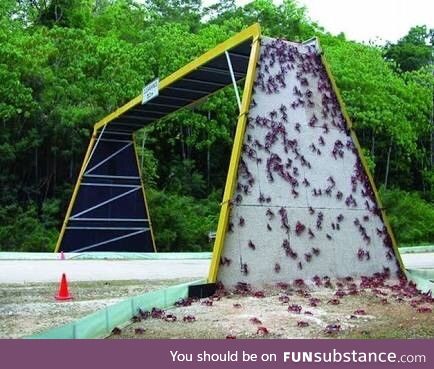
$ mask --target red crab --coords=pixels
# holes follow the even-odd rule
[[[238,282],[235,287],[235,292],[238,294],[243,295],[247,295],[251,294],[251,288],[250,284],[243,282]]]
[[[167,314],[163,319],[168,322],[174,322],[178,319],[177,318],[175,315],[171,314]]]
[[[154,307],[151,312],[151,317],[155,319],[159,319],[163,318],[165,313],[164,310],[159,309]]]
[[[320,253],[320,249],[316,248],[312,248],[312,253],[316,256],[318,256]]]
[[[176,301],[174,305],[177,307],[179,307],[183,306],[183,307],[187,306],[191,306],[192,302],[193,302],[191,298],[187,298],[185,299],[181,299],[177,301]]]
[[[262,335],[268,335],[269,333],[268,329],[266,327],[262,326],[258,327],[258,328],[256,333]]]
[[[345,296],[346,294],[343,290],[339,290],[335,292],[335,296],[339,298],[341,298]]]
[[[192,315],[187,315],[183,317],[183,321],[186,322],[192,322],[196,321],[196,317]]]
[[[340,331],[341,327],[339,324],[330,324],[326,326],[324,332],[327,334],[331,334],[338,333]]]
[[[251,323],[261,325],[262,323],[258,318],[254,317],[250,318],[249,320]]]
[[[297,235],[300,235],[304,231],[306,227],[299,221],[297,221],[295,231]]]
[[[318,287],[322,285],[322,283],[321,278],[317,275],[316,274],[313,278],[313,280],[316,286],[318,286]]]
[[[138,314],[141,318],[142,319],[144,320],[148,318],[148,317],[152,314],[148,311],[141,310],[139,307],[138,312]]]
[[[253,296],[259,298],[265,298],[265,293],[262,291],[257,291],[255,292],[254,292]]]
[[[289,306],[288,309],[289,312],[293,312],[299,314],[301,313],[302,308],[301,306],[296,304],[293,304]]]
[[[303,279],[297,279],[294,281],[294,285],[297,287],[304,287],[305,285],[305,283]]]
[[[284,282],[279,282],[276,284],[276,288],[277,287],[281,289],[287,289],[289,286],[289,284]]]
[[[308,327],[309,325],[309,323],[305,321],[301,321],[301,320],[297,322],[297,327]]]

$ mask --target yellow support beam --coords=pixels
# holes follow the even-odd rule
[[[258,23],[256,23],[225,41],[214,48],[210,50],[164,79],[159,84],[159,91],[160,91],[186,76],[188,74],[199,68],[203,65],[222,54],[226,51],[250,39],[259,37],[260,33],[260,27]],[[95,129],[98,130],[110,122],[129,110],[140,104],[142,100],[142,93],[124,105],[105,117],[95,124]]]
[[[326,72],[336,96],[345,121],[348,128],[364,170],[367,175],[375,196],[376,201],[381,213],[381,217],[391,239],[394,252],[396,258],[402,271],[404,272],[405,268],[400,254],[398,248],[396,240],[380,198],[379,194],[372,176],[367,165],[367,163],[362,151],[359,141],[353,129],[353,125],[341,96],[340,91],[336,84],[334,77],[332,75],[330,67],[323,53],[321,55],[321,60],[325,68]],[[319,40],[317,40],[318,44],[319,46]]]
[[[141,187],[144,200],[145,209],[148,216],[148,220],[154,251],[155,252],[157,252],[153,230],[150,213],[149,214],[149,209],[146,196],[142,175],[142,170],[138,157],[136,147],[137,149],[135,133],[134,135],[133,133],[133,147],[135,155],[136,161],[137,166],[140,179]]]
[[[238,174],[237,174],[243,145],[248,113],[251,101],[254,80],[255,80],[257,62],[260,50],[260,31],[253,40],[249,62],[245,82],[240,113],[238,119],[230,161],[227,179],[224,192],[216,235],[208,278],[208,283],[215,283],[217,279],[220,260],[227,232],[229,218],[231,207],[230,201],[233,195]]]
[[[94,129],[93,133],[84,158],[74,189],[64,220],[54,251],[56,254],[59,250],[60,244],[62,242],[66,227],[72,211],[73,206],[75,202],[82,180],[85,171],[90,157],[91,152],[95,144],[97,136],[97,131]]]
[[[162,90],[213,59],[236,46],[250,39],[254,40],[258,40],[260,35],[260,25],[256,23],[225,41],[196,59],[186,65],[164,79],[159,84],[159,91]],[[61,243],[63,238],[67,223],[72,211],[73,206],[76,200],[81,182],[93,148],[95,144],[98,132],[102,128],[110,122],[129,110],[140,104],[142,100],[142,93],[127,103],[102,119],[95,124],[92,137],[87,150],[68,208],[54,252],[58,252]],[[142,188],[145,201],[145,205],[149,217],[149,212],[142,182]],[[155,240],[153,236],[153,231],[150,223],[154,249],[156,252]],[[188,107],[199,102],[204,98],[195,101],[187,106],[180,108],[181,109]],[[251,61],[250,59],[247,75],[249,75],[249,71],[251,66]],[[205,98],[217,92],[217,91],[206,96]]]

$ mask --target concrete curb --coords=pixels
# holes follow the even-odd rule
[[[152,253],[140,253],[118,252],[86,252],[82,253],[65,253],[65,259],[70,260],[174,260],[209,259],[211,258],[211,252],[182,252]],[[41,253],[19,252],[0,252],[0,260],[56,260],[60,258],[60,253]]]
[[[106,307],[82,318],[67,324],[57,327],[26,337],[28,339],[82,339],[103,338],[109,336],[115,327],[122,327],[127,325],[132,317],[137,313],[139,309],[150,311],[153,307],[163,309],[173,305],[177,301],[188,296],[188,287],[192,285],[205,283],[205,280],[197,280],[197,281],[181,284],[158,290],[147,292],[141,295],[131,297],[125,300]]]
[[[416,253],[429,253],[434,252],[434,245],[423,245],[421,246],[403,247],[399,247],[398,249],[401,254]]]

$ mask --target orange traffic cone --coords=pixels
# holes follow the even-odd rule
[[[65,272],[64,274],[63,272],[59,288],[59,290],[56,296],[55,295],[56,300],[68,300],[72,299],[72,297],[69,293],[68,289],[68,285]]]

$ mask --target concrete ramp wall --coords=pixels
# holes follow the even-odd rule
[[[229,226],[220,263],[218,280],[228,287],[243,282],[258,286],[300,278],[311,279],[316,276],[340,277],[370,275],[378,272],[395,274],[399,269],[392,245],[374,194],[328,76],[315,45],[304,45],[262,37],[260,55],[253,96],[239,169],[237,189],[232,200],[232,208]]]

